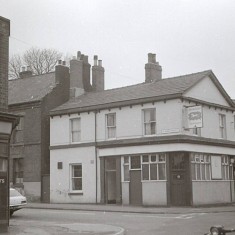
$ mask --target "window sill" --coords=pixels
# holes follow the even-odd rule
[[[68,195],[83,195],[83,192],[69,192]]]

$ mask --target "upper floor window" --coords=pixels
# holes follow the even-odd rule
[[[71,167],[71,191],[81,191],[83,189],[82,184],[82,164],[72,164]]]
[[[155,108],[152,108],[148,109],[144,109],[143,112],[143,121],[144,123],[143,122],[144,128],[144,135],[152,135],[156,134],[156,110]]]
[[[111,114],[106,114],[106,135],[108,139],[113,138],[117,137],[116,136],[116,113],[109,113]]]
[[[24,129],[24,117],[20,117],[19,123],[16,128],[17,131],[20,131]]]
[[[220,136],[221,138],[226,139],[226,116],[223,114],[219,114],[219,122]]]
[[[79,118],[75,118],[70,120],[71,124],[71,142],[77,142],[81,141],[81,119]]]

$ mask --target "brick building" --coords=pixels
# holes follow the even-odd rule
[[[0,16],[0,233],[8,231],[9,221],[9,209],[8,205],[9,199],[9,173],[8,169],[9,159],[9,143],[12,131],[18,123],[18,117],[9,113],[7,108],[8,101],[8,71],[9,49],[10,23],[9,20]]]
[[[5,111],[7,108],[8,98],[7,100],[8,94],[7,96],[8,92],[7,86],[8,82],[7,76],[8,78],[8,69],[9,49],[9,44],[10,26],[10,22],[9,20],[2,17],[0,17],[0,55],[1,53],[0,62],[0,107],[0,111]]]
[[[69,68],[60,63],[56,66],[55,71],[47,74],[33,76],[31,71],[24,71],[20,73],[20,78],[18,79],[9,81],[9,109],[11,112],[20,116],[20,122],[13,134],[11,143],[10,154],[10,173],[11,185],[12,185],[20,190],[23,190],[29,201],[41,201],[45,202],[49,201],[49,175],[50,171],[49,148],[49,138],[50,134],[49,127],[49,110],[62,104],[69,99]]]

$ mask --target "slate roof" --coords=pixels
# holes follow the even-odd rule
[[[55,86],[55,73],[54,72],[41,75],[34,76],[27,78],[11,80],[9,80],[8,85],[8,104],[11,105],[36,101],[39,101],[49,93]]]
[[[70,100],[62,105],[52,110],[51,114],[65,113],[67,109],[70,113],[72,109],[78,110],[85,110],[85,108],[91,109],[101,105],[105,106],[106,105],[108,106],[112,104],[128,101],[129,102],[148,98],[161,97],[168,97],[174,95],[181,94],[194,85],[206,76],[212,73],[211,69],[206,71],[200,72],[177,77],[170,78],[166,78],[161,80],[150,83],[143,83],[135,85],[113,89],[101,91],[102,92],[89,92]]]

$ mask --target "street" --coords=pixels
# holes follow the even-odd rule
[[[93,224],[97,224],[102,227],[102,225],[109,225],[122,228],[125,230],[125,234],[136,235],[144,234],[149,235],[157,234],[161,235],[166,234],[183,235],[181,234],[194,235],[200,235],[208,232],[211,225],[215,225],[221,224],[227,227],[235,227],[235,212],[202,213],[178,214],[163,214],[137,213],[88,211],[66,210],[40,209],[35,209],[25,208],[15,213],[10,220],[10,224],[9,235],[21,234],[19,235],[28,234],[32,235],[35,234],[49,235],[47,234],[87,234],[84,232],[76,230],[76,224],[82,224],[88,226],[93,226]],[[27,229],[25,233],[16,233],[18,227],[23,226]],[[43,233],[40,229],[44,229],[48,232]],[[102,234],[97,232],[96,234]]]

